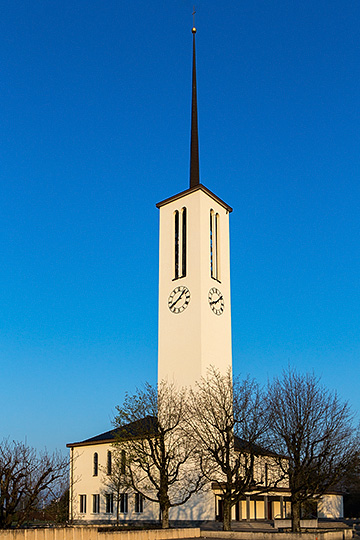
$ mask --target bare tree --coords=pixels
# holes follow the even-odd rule
[[[311,499],[316,499],[335,486],[346,472],[355,464],[358,453],[357,433],[353,425],[353,415],[348,404],[341,401],[335,392],[331,393],[321,385],[319,379],[313,374],[302,375],[290,368],[279,378],[275,378],[268,388],[268,406],[271,417],[272,446],[275,451],[288,456],[287,467],[292,507],[292,528],[294,532],[300,531],[301,506]]]
[[[58,453],[50,454],[45,451],[40,453],[21,442],[10,442],[4,439],[0,445],[0,528],[4,529],[14,525],[19,527],[32,517],[33,513],[53,498],[59,483],[68,473],[68,461]]]
[[[41,512],[43,519],[47,522],[60,524],[64,524],[68,522],[69,518],[69,484],[68,479],[64,479],[64,482],[61,482],[58,487],[50,496],[50,500],[45,506]]]
[[[116,514],[116,524],[119,525],[120,517],[120,509],[121,495],[131,489],[131,484],[129,480],[129,477],[126,473],[126,452],[122,445],[118,443],[116,443],[111,454],[111,471],[107,470],[104,482],[105,489],[103,490],[105,495],[109,495],[109,492],[115,496]]]
[[[237,378],[233,381],[230,369],[225,375],[211,367],[207,377],[202,379],[195,389],[191,392],[189,422],[189,435],[194,437],[204,456],[202,464],[203,475],[221,490],[223,503],[223,530],[231,530],[231,508],[250,491],[256,488],[257,492],[264,492],[276,486],[281,479],[279,475],[269,473],[275,463],[270,453],[266,452],[261,448],[268,426],[268,418],[264,404],[263,394],[256,383],[248,378],[244,380]],[[267,486],[264,480],[265,462],[269,470]]]
[[[126,452],[126,474],[132,489],[140,495],[151,501],[159,503],[163,528],[169,528],[169,509],[186,503],[194,493],[201,489],[203,480],[198,460],[199,459],[193,439],[184,437],[183,431],[186,411],[186,391],[162,381],[156,388],[146,383],[144,390],[138,390],[134,396],[127,395],[123,405],[117,408],[117,415],[113,424],[118,428],[118,438],[117,445]]]

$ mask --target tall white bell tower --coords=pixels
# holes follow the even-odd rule
[[[224,374],[232,366],[231,333],[230,274],[229,231],[229,214],[233,209],[201,184],[199,178],[195,45],[196,28],[193,28],[193,62],[190,179],[190,188],[157,204],[160,211],[159,292],[159,334],[158,357],[158,381],[166,380],[180,386],[190,386],[207,374],[208,368],[212,365]]]

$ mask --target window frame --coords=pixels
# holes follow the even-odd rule
[[[218,212],[216,212],[212,209],[210,209],[210,222],[209,233],[210,255],[210,272],[211,278],[221,283],[220,276],[219,236],[220,222],[220,217]]]
[[[173,271],[173,281],[185,277],[187,273],[187,209],[184,205],[180,210],[175,210],[173,214],[173,239],[174,243],[173,262],[174,266]]]
[[[125,475],[126,473],[126,454],[125,450],[122,450],[121,452],[121,456],[120,473],[121,475]]]
[[[106,493],[105,496],[105,513],[109,514],[113,514],[114,512],[114,495],[111,491],[111,493]]]
[[[93,477],[98,476],[99,463],[98,454],[97,452],[94,452],[93,457]]]
[[[135,513],[143,513],[144,503],[144,497],[143,495],[139,493],[135,493]]]
[[[100,495],[98,494],[92,494],[92,513],[95,514],[99,514],[100,512]]]
[[[86,507],[87,499],[86,494],[80,494],[79,497],[79,513],[82,514],[86,514]]]
[[[110,476],[112,473],[112,453],[109,449],[107,452],[107,476]]]
[[[120,506],[119,504],[120,513],[127,514],[128,512],[128,494],[126,493],[120,493]]]

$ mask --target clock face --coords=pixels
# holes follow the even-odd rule
[[[222,293],[216,288],[215,287],[210,289],[208,295],[208,299],[210,307],[212,310],[216,315],[220,315],[223,313],[224,309],[224,301]]]
[[[168,306],[171,312],[176,314],[181,313],[186,309],[190,301],[190,292],[188,288],[184,286],[177,286],[170,294],[168,300]]]

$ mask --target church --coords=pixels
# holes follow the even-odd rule
[[[160,214],[159,270],[158,355],[158,381],[167,381],[181,387],[190,387],[206,375],[210,366],[224,374],[232,368],[231,327],[229,216],[233,208],[200,183],[198,139],[195,40],[196,29],[193,27],[192,105],[191,114],[190,183],[189,188],[156,204]],[[111,474],[116,430],[112,430],[82,441],[68,444],[70,451],[70,521],[87,524],[116,523],[115,498],[107,480]],[[233,520],[266,520],[289,517],[291,512],[290,494],[286,479],[277,487],[265,494],[251,492],[233,508]],[[215,485],[208,485],[182,505],[170,510],[170,520],[183,521],[209,521],[221,518],[221,493]],[[121,522],[140,520],[149,522],[159,520],[159,505],[135,493],[124,491],[119,498],[119,517]],[[342,496],[328,493],[318,505],[318,517],[342,517]]]

